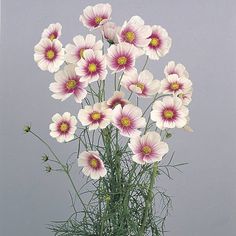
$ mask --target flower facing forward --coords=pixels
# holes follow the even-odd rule
[[[65,52],[66,52],[65,56],[65,60],[69,63],[73,63],[76,64],[83,56],[84,51],[87,49],[91,49],[94,51],[101,50],[103,45],[102,41],[100,40],[96,42],[96,38],[94,35],[90,34],[89,34],[85,37],[84,37],[80,35],[75,36],[73,39],[74,44],[67,44],[65,48]]]
[[[49,128],[51,132],[50,131],[50,135],[54,138],[56,138],[58,142],[66,142],[71,141],[74,137],[74,133],[75,135],[77,121],[75,116],[70,116],[72,115],[68,112],[66,112],[62,115],[56,113],[52,118],[53,123],[50,124]]]
[[[61,34],[62,27],[60,23],[54,23],[56,24],[51,24],[47,27],[49,28],[44,29],[44,31],[42,33],[41,37],[43,38],[47,38],[51,40],[52,42],[55,39],[60,39],[58,38],[62,35]]]
[[[158,101],[154,102],[153,106],[153,110],[151,112],[151,118],[155,123],[156,121],[156,125],[159,129],[172,128],[182,128],[186,125],[187,121],[187,117],[189,112],[187,108],[183,104],[181,99],[177,97],[173,97],[167,96],[169,97],[164,97],[162,101]]]
[[[83,58],[81,58],[77,64],[77,67],[75,68],[76,74],[80,76],[81,77],[81,81],[85,81],[89,83],[100,80],[104,80],[106,77],[107,73],[106,66],[105,57],[103,56],[101,51],[93,51],[92,49],[88,49],[83,52]]]
[[[49,89],[54,93],[52,96],[54,99],[58,99],[62,101],[66,100],[66,99],[72,95],[74,95],[75,100],[77,103],[81,103],[84,98],[86,97],[87,93],[86,89],[85,89],[88,84],[87,82],[82,82],[81,83],[80,78],[75,72],[75,66],[71,64],[65,66],[63,70],[58,71],[54,76],[56,82],[51,83],[49,87]]]
[[[98,4],[94,6],[89,6],[84,9],[83,11],[83,15],[80,16],[80,20],[83,24],[86,27],[91,30],[92,30],[101,26],[107,22],[110,19],[111,15],[112,9],[110,4]]]
[[[102,102],[104,103],[97,103],[92,106],[85,106],[85,108],[80,110],[78,114],[78,118],[84,127],[85,126],[89,126],[89,130],[94,130],[98,128],[104,129],[105,128],[110,124],[111,120],[112,113],[112,109],[108,108],[107,107],[106,102]]]
[[[108,48],[107,59],[107,63],[110,69],[115,73],[115,72],[124,71],[126,72],[132,70],[134,67],[135,63],[135,59],[136,55],[135,48],[132,44],[129,44],[124,42],[117,45],[112,45]]]
[[[160,26],[155,25],[153,26],[152,27],[152,33],[150,37],[149,37],[151,40],[148,46],[146,47],[145,48],[146,55],[148,55],[150,59],[154,60],[158,60],[161,56],[162,57],[168,53],[171,46],[171,39],[168,35],[167,31],[163,28]]]
[[[82,171],[86,176],[90,176],[93,179],[100,179],[98,178],[103,177],[106,175],[107,171],[102,160],[100,159],[99,154],[97,151],[83,151],[79,156],[78,161],[78,165],[79,167],[83,167]]]
[[[122,105],[118,105],[114,108],[113,113],[112,121],[115,127],[116,126],[120,131],[121,135],[128,137],[135,136],[133,135],[138,135],[142,132],[141,131],[137,129],[142,128],[144,128],[146,124],[145,118],[142,117],[142,110],[139,108],[131,104],[127,104],[122,109]]]
[[[152,31],[151,27],[147,25],[144,25],[144,22],[142,18],[138,16],[133,16],[127,23],[126,20],[122,27],[119,34],[118,33],[118,38],[119,42],[126,42],[135,46],[137,50],[137,54],[140,55],[144,54],[143,53],[143,48],[148,46],[151,40],[149,37],[151,35]]]
[[[171,61],[165,66],[164,73],[167,78],[170,75],[175,74],[179,77],[182,77],[189,78],[189,74],[186,69],[185,66],[179,63],[180,64],[177,64],[173,61]]]
[[[34,54],[34,59],[37,63],[40,69],[44,71],[47,70],[52,73],[58,71],[60,67],[64,62],[64,50],[60,41],[56,39],[52,41],[50,39],[46,38],[42,38],[40,41],[34,48],[35,53]]]
[[[136,93],[138,96],[145,97],[151,96],[157,93],[160,87],[160,81],[158,80],[154,80],[153,77],[152,73],[147,70],[142,71],[139,75],[136,68],[133,70],[124,74],[121,81],[121,85],[132,92]]]
[[[152,163],[157,161],[161,161],[163,157],[168,151],[168,145],[164,142],[161,141],[161,139],[160,135],[156,132],[149,132],[144,135],[140,137],[140,136],[131,137],[130,141],[129,146],[132,151],[134,155],[132,157],[133,161],[139,164]]]
[[[125,99],[124,98],[124,93],[120,91],[115,91],[112,97],[107,100],[107,106],[112,109],[114,109],[117,105],[121,105],[121,107],[124,107],[127,103],[128,105],[129,101]]]
[[[188,79],[184,77],[178,77],[178,75],[176,74],[171,74],[161,81],[160,93],[167,94],[173,94],[177,95],[179,94],[183,94],[188,91],[191,90],[192,84],[192,82]]]
[[[102,30],[104,36],[107,41],[112,44],[114,43],[118,43],[118,39],[117,35],[119,30],[120,30],[120,26],[119,28],[115,23],[111,22],[108,22],[103,25]]]

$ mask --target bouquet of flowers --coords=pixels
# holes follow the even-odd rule
[[[79,106],[79,112],[73,115],[68,112],[53,115],[49,127],[51,137],[62,143],[75,142],[75,149],[69,159],[61,158],[46,141],[33,131],[31,126],[25,126],[25,132],[33,135],[48,147],[49,152],[43,156],[43,162],[47,162],[46,169],[49,172],[61,170],[68,178],[73,192],[70,194],[74,213],[64,222],[55,222],[48,227],[57,235],[69,236],[109,236],[113,235],[124,236],[163,235],[165,231],[165,220],[168,214],[168,210],[171,205],[171,199],[162,188],[156,187],[155,182],[160,175],[164,174],[171,178],[169,168],[178,168],[181,164],[172,164],[173,154],[169,154],[169,147],[165,140],[171,137],[171,129],[180,128],[190,131],[188,106],[191,101],[192,93],[192,83],[189,78],[189,74],[183,65],[170,61],[164,69],[164,79],[158,80],[147,68],[149,60],[158,60],[169,52],[172,40],[165,29],[158,25],[150,26],[145,24],[142,18],[138,16],[133,16],[120,27],[110,21],[112,9],[110,4],[98,4],[94,6],[87,6],[80,17],[81,23],[91,31],[95,30],[100,34],[101,40],[97,39],[93,34],[78,35],[73,38],[73,42],[68,44],[64,48],[60,40],[62,27],[59,23],[51,24],[43,31],[41,39],[34,49],[34,59],[40,69],[54,73],[54,80],[49,87],[53,98],[58,100],[75,99],[76,110]],[[87,177],[80,181],[75,181],[71,172],[72,168],[82,172]],[[144,64],[142,68],[135,68],[135,61],[144,57]],[[145,99],[149,104],[144,107],[139,106],[140,99]]]

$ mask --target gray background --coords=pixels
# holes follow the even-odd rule
[[[178,131],[171,142],[171,149],[176,151],[175,161],[180,162],[189,162],[189,165],[183,168],[183,173],[173,172],[174,181],[163,179],[161,185],[168,189],[169,194],[173,196],[173,211],[167,222],[168,236],[175,236],[223,236],[235,236],[236,205],[235,136],[236,101],[235,96],[236,81],[235,76],[236,48],[235,44],[236,28],[236,4],[234,0],[219,1],[215,0],[181,0],[177,1],[169,0],[128,0],[109,1],[113,7],[112,19],[120,25],[125,20],[136,14],[144,18],[147,24],[159,24],[166,28],[173,40],[173,45],[169,54],[158,62],[152,62],[147,66],[158,78],[162,79],[164,66],[171,58],[186,65],[194,85],[194,97],[191,107],[191,125],[196,132],[190,133]],[[69,185],[66,178],[60,174],[47,175],[43,170],[40,157],[47,149],[30,136],[24,136],[22,128],[25,123],[30,122],[35,130],[48,140],[63,155],[67,155],[76,148],[73,144],[66,146],[60,145],[54,140],[49,137],[48,126],[51,116],[57,112],[69,111],[76,115],[78,108],[72,99],[62,103],[52,99],[48,86],[53,79],[51,74],[40,71],[33,60],[33,47],[39,40],[41,31],[50,23],[59,22],[63,25],[63,35],[61,39],[64,44],[70,42],[75,35],[89,32],[78,21],[83,8],[90,4],[98,3],[100,1],[89,1],[75,0],[65,1],[59,0],[42,1],[23,0],[19,1],[6,0],[2,2],[1,33],[1,92],[0,96],[1,110],[1,144],[0,181],[1,185],[0,202],[0,236],[33,236],[51,235],[45,225],[52,220],[64,220],[71,212],[68,194]],[[76,175],[78,187],[81,183],[81,179]]]

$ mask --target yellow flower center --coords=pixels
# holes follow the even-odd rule
[[[154,37],[151,39],[150,45],[156,47],[158,46],[160,42],[158,38]]]
[[[136,86],[142,90],[140,91],[143,91],[145,87],[143,83],[137,83]]]
[[[67,89],[74,89],[76,87],[77,83],[77,81],[73,79],[71,79],[67,81],[66,86]]]
[[[126,127],[129,127],[131,124],[131,120],[127,117],[123,117],[121,120],[121,124]]]
[[[146,155],[151,153],[152,149],[148,146],[144,146],[142,149],[143,154],[145,154]]]
[[[96,121],[100,119],[101,118],[101,114],[98,112],[94,112],[91,114],[91,118]]]
[[[97,168],[98,164],[98,160],[94,158],[92,158],[89,162],[91,167],[93,168]]]
[[[127,58],[124,56],[122,56],[117,59],[117,63],[120,65],[125,65],[127,62]]]
[[[89,72],[94,73],[92,72],[96,72],[97,68],[96,64],[92,63],[90,64],[89,64],[88,68]]]
[[[131,43],[135,40],[135,36],[134,32],[128,31],[127,33],[126,31],[125,37],[126,41],[130,43]]]
[[[56,40],[56,35],[53,33],[52,32],[49,36],[49,38],[52,42],[55,38]]]
[[[52,60],[55,56],[55,52],[51,49],[47,51],[46,54],[47,59]]]
[[[96,19],[95,20],[96,24],[100,24],[100,22],[104,19],[102,17],[98,16],[94,18]]]
[[[79,54],[80,58],[83,58],[83,54],[85,50],[85,48],[81,48],[79,51]]]
[[[168,109],[164,111],[164,117],[167,119],[172,119],[174,115],[174,112],[171,110]]]
[[[59,128],[61,132],[67,132],[69,129],[69,125],[67,123],[63,122],[61,123]]]
[[[179,84],[176,82],[172,83],[171,82],[170,88],[173,90],[178,90],[180,88],[180,84]]]

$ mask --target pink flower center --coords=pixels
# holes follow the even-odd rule
[[[142,152],[145,156],[146,155],[150,154],[152,152],[152,148],[150,146],[146,145],[144,147],[143,145]]]
[[[91,168],[95,169],[99,169],[101,166],[100,160],[94,156],[90,156],[89,159],[88,163]]]
[[[150,40],[149,47],[150,47],[155,49],[159,47],[160,47],[161,41],[159,37],[157,36],[159,35],[154,34],[150,36],[151,42]]]
[[[65,134],[66,133],[67,133],[70,128],[70,126],[68,122],[63,121],[63,123],[62,121],[59,125],[59,130],[60,132]]]
[[[173,120],[175,118],[176,114],[176,112],[171,108],[168,108],[164,109],[164,110],[162,114],[164,119],[169,120]]]
[[[125,41],[129,43],[133,43],[135,39],[135,35],[134,32],[130,31],[129,31],[125,33]]]
[[[126,103],[124,100],[123,100],[119,98],[115,99],[114,99],[109,106],[109,108],[113,108],[112,109],[116,107],[117,105],[121,105],[122,107],[127,104]]]
[[[119,56],[121,57],[118,57],[117,62],[120,66],[126,65],[128,60],[127,57],[123,56]]]
[[[97,25],[99,25],[103,19],[101,16],[96,16],[94,20]]]
[[[52,41],[58,37],[58,33],[55,31],[56,32],[53,32],[47,37]]]
[[[180,89],[181,86],[182,85],[177,82],[174,82],[170,84],[170,88],[172,91],[176,91]]]
[[[93,112],[90,116],[93,121],[97,121],[101,119],[101,113],[97,112]]]
[[[122,126],[126,127],[130,127],[132,123],[129,117],[125,116],[123,117],[122,117],[120,121]]]
[[[52,61],[56,58],[57,54],[56,50],[52,47],[48,48],[45,52],[45,56],[47,60]]]

